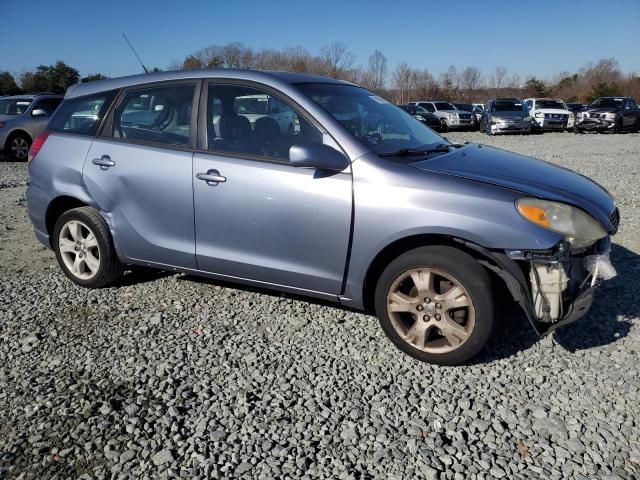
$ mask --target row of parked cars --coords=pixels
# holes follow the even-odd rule
[[[559,99],[539,98],[518,99],[514,98],[499,98],[484,104],[453,103],[443,100],[433,100],[415,101],[400,107],[434,130],[444,132],[453,129],[479,130],[491,135],[506,133],[529,133],[537,131],[559,131],[572,130],[577,133],[588,131],[606,131],[615,133],[640,130],[640,109],[632,97],[600,97],[589,105],[566,103]],[[15,96],[0,97],[0,151],[12,161],[25,161],[33,139],[46,127],[50,117],[65,97],[48,93],[32,93]]]
[[[547,98],[530,98],[526,99],[502,98],[491,100],[486,104],[475,104],[453,103],[442,100],[433,100],[415,101],[408,104],[399,106],[428,126],[436,130],[445,132],[451,129],[460,129],[479,130],[489,135],[504,133],[527,133],[547,131],[572,131],[579,133],[590,131],[619,133],[625,131],[640,131],[640,110],[633,97],[620,97],[600,97],[589,105],[585,105],[572,103],[568,104],[559,99]]]

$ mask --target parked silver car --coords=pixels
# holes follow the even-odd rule
[[[450,129],[474,128],[475,120],[472,113],[458,110],[452,103],[442,100],[426,100],[424,101],[415,101],[410,103],[424,108],[431,113],[440,119],[442,124],[442,131],[447,131]]]
[[[41,94],[27,94],[23,95],[0,97],[0,152],[4,151],[9,160],[16,161],[26,161],[29,148],[34,138],[43,131],[51,116],[63,99],[63,95]]]
[[[495,100],[491,100],[487,103],[487,107],[481,116],[480,125],[480,130],[484,132],[488,135],[493,135],[501,133],[531,133],[532,129],[532,120],[528,112],[524,109],[522,101],[518,99],[504,98],[500,98]]]
[[[55,251],[60,267],[73,282],[88,288],[114,284],[128,265],[141,265],[221,279],[305,295],[376,313],[387,336],[403,351],[421,360],[447,364],[461,363],[476,354],[490,338],[494,321],[493,291],[501,286],[508,290],[541,336],[586,314],[600,280],[613,276],[608,251],[619,220],[615,201],[600,185],[578,174],[535,159],[477,144],[453,145],[401,109],[365,89],[349,83],[311,75],[224,69],[157,73],[82,84],[68,92],[65,100],[30,150],[28,210],[38,240]],[[268,112],[253,120],[240,108],[247,96],[273,97],[294,117],[296,128],[284,130]]]

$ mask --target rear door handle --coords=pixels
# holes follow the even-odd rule
[[[226,182],[226,177],[220,175],[217,170],[210,170],[205,173],[197,173],[196,178],[200,180],[206,181],[207,185],[211,186],[215,186],[219,183],[223,183]]]
[[[92,163],[99,166],[103,169],[107,169],[110,167],[115,166],[115,162],[107,155],[104,155],[100,158],[96,158],[92,160]]]

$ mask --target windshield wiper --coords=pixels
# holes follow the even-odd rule
[[[426,155],[433,153],[448,153],[452,145],[440,144],[435,147],[427,149],[413,148],[403,148],[393,152],[379,154],[380,157],[407,156],[411,156]]]

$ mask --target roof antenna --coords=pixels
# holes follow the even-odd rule
[[[124,38],[130,47],[136,57],[140,63],[145,73],[149,73],[147,69],[136,52],[134,48],[124,33],[124,31],[122,34]]]

